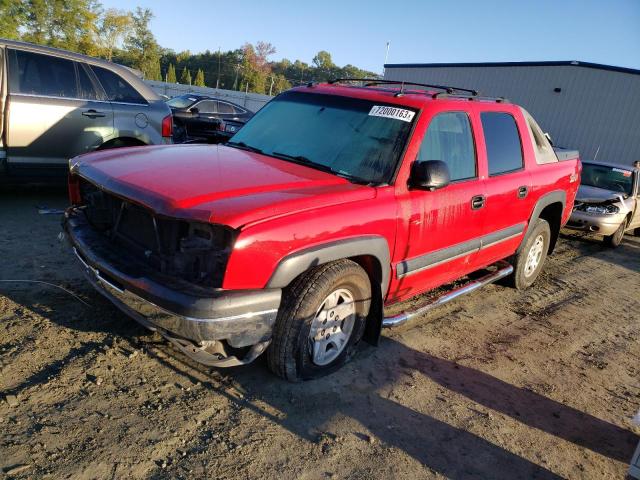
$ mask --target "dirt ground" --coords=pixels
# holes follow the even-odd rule
[[[60,215],[40,215],[35,207],[64,208],[64,193],[21,191],[0,196],[0,478],[301,478],[469,478],[490,479],[537,478],[623,478],[640,434],[630,421],[640,405],[640,238],[627,236],[618,250],[603,249],[599,241],[565,234],[537,284],[523,293],[495,284],[398,329],[386,332],[379,348],[365,347],[357,358],[338,373],[317,381],[289,385],[269,373],[262,358],[249,367],[222,370],[200,367],[181,356],[166,343],[137,325],[86,285],[68,249],[58,241]],[[16,282],[12,280],[37,280],[61,286],[81,298],[46,284]]]

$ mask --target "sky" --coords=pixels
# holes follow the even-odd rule
[[[267,1],[241,0],[222,2],[218,0],[101,0],[104,8],[133,9],[137,6],[150,8],[155,16],[150,26],[161,46],[177,51],[234,50],[246,42],[268,41],[278,49],[272,60],[297,59],[310,63],[317,52],[323,50],[330,52],[335,63],[341,66],[348,64],[376,72],[382,72],[386,53],[386,43],[390,42],[388,63],[414,63],[573,60],[640,69],[640,0],[405,0],[377,0]]]

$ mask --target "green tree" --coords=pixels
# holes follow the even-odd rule
[[[292,86],[290,82],[281,74],[275,75],[275,80],[272,91],[272,95],[277,95],[283,91],[288,90]]]
[[[176,73],[174,65],[170,63],[167,70],[166,82],[173,83],[177,83]]]
[[[113,57],[113,51],[122,40],[132,33],[133,21],[131,13],[120,10],[113,9],[109,9],[102,13],[97,39],[104,52],[103,54],[107,60],[111,61]]]
[[[271,72],[271,67],[268,62],[268,57],[276,52],[275,47],[269,42],[258,42],[254,48],[253,44],[247,43],[243,46],[242,58],[242,66],[241,70],[243,75],[241,84],[248,85],[248,91],[264,94],[268,92],[267,78]]]
[[[23,0],[0,0],[0,37],[10,39],[20,39],[20,33],[19,28],[23,25],[26,19],[26,14]]]
[[[185,66],[182,71],[180,79],[180,83],[183,84],[191,85],[192,83],[192,79],[190,71],[188,70],[186,66]]]
[[[319,69],[324,69],[328,70],[335,67],[335,65],[332,60],[331,54],[324,50],[317,53],[315,57],[313,58],[312,63]]]
[[[100,6],[95,0],[25,0],[23,5],[26,17],[22,27],[24,31],[23,38],[28,41],[40,44],[47,45],[93,55],[98,53],[95,42],[97,20],[100,14]]]
[[[132,32],[126,39],[124,45],[126,53],[130,60],[131,65],[141,71],[146,79],[153,80],[161,80],[160,61],[160,48],[153,34],[150,29],[149,24],[153,16],[151,9],[142,9],[138,7],[132,17],[133,25]]]
[[[204,87],[205,85],[204,73],[202,69],[198,69],[198,70],[195,77],[194,84],[196,86]]]

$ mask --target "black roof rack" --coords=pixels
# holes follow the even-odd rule
[[[337,79],[331,80],[327,83],[332,84],[346,82],[352,82],[356,81],[361,82],[367,82],[364,86],[368,87],[369,86],[389,84],[402,85],[399,94],[400,95],[404,94],[405,85],[427,87],[442,90],[446,93],[451,94],[458,92],[465,92],[471,95],[475,96],[479,95],[478,91],[470,89],[448,86],[402,81],[361,78],[339,78]]]
[[[492,97],[488,96],[472,95],[458,94],[456,93],[450,94],[446,92],[437,92],[432,95],[432,99],[443,98],[453,98],[473,100],[482,101],[494,101],[497,103],[511,103],[506,97]]]
[[[388,84],[401,85],[400,92],[396,93],[396,97],[404,95],[405,85],[414,86],[418,86],[437,89],[442,91],[431,94],[433,99],[442,98],[456,98],[474,100],[494,101],[500,103],[508,103],[509,101],[503,97],[491,97],[481,96],[477,90],[448,86],[402,81],[378,79],[358,78],[340,78],[328,81],[329,84],[348,82],[363,82],[365,87]]]

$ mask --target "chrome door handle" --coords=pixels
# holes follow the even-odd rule
[[[93,109],[92,109],[82,112],[82,115],[90,118],[94,118],[105,117],[106,115],[105,113],[97,111]]]

